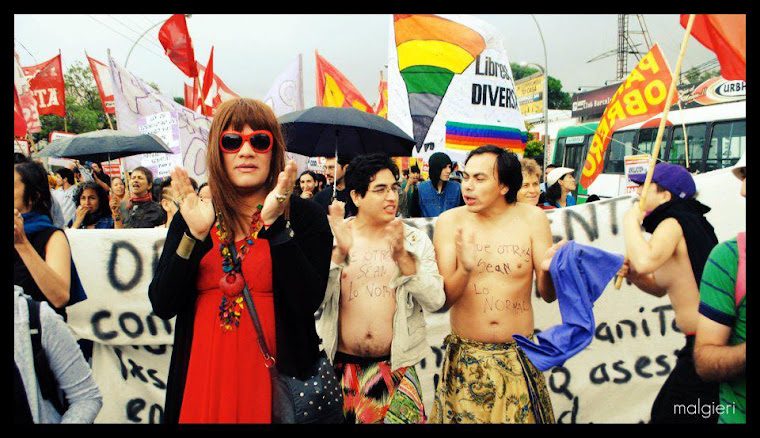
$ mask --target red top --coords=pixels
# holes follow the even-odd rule
[[[218,285],[223,273],[218,237],[212,227],[213,249],[202,259],[196,285],[198,291],[192,345],[179,422],[184,423],[271,423],[271,382],[262,354],[256,344],[256,332],[246,307],[241,313],[239,327],[227,332],[220,325],[219,310],[223,294]],[[276,359],[276,347],[272,276],[272,265],[268,240],[258,238],[243,261],[243,272],[254,302],[270,352]],[[235,244],[238,253],[243,240]]]

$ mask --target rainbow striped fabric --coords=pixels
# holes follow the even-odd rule
[[[519,154],[523,154],[527,140],[527,131],[522,131],[514,128],[485,125],[472,124],[448,121],[446,124],[446,148],[469,151],[485,145],[495,145],[502,148],[508,149]]]

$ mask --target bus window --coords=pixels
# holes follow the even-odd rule
[[[562,137],[557,140],[555,149],[554,154],[555,160],[546,164],[558,163],[556,162],[561,163],[563,159],[564,154],[566,137]]]
[[[617,132],[613,134],[608,149],[609,149],[608,160],[604,167],[604,173],[611,174],[624,174],[624,159],[625,155],[633,155],[633,144],[636,133],[635,129],[628,131]]]
[[[688,155],[690,171],[703,171],[702,163],[706,129],[706,124],[698,124],[686,126],[689,151]],[[686,166],[686,162],[684,152],[684,138],[682,126],[675,126],[674,129],[667,161]]]
[[[586,158],[585,153],[588,151],[584,147],[589,136],[579,135],[581,136],[574,136],[566,137],[565,145],[564,158],[562,162],[562,166],[571,168],[576,170],[576,174],[584,164],[583,160]]]
[[[636,154],[651,154],[653,150],[657,135],[658,128],[640,129],[638,143],[634,152]],[[665,127],[660,147],[659,156],[660,160],[664,158],[665,146],[665,142],[668,137],[670,128],[669,127]]]
[[[746,143],[746,120],[738,121],[714,123],[708,151],[705,171],[709,171],[722,168],[729,167],[736,163],[744,151]]]

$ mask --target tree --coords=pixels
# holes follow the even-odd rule
[[[562,92],[562,85],[561,81],[549,75],[548,80],[548,97],[549,103],[548,108],[553,109],[568,110],[572,108],[572,99],[568,92]],[[537,69],[532,67],[524,66],[514,63],[510,63],[515,81],[531,75],[540,71]]]
[[[527,158],[531,158],[535,160],[542,165],[543,163],[544,151],[544,147],[542,142],[533,140],[527,142],[523,157]]]
[[[179,104],[184,106],[185,105],[185,101],[184,97],[174,97],[173,100]]]

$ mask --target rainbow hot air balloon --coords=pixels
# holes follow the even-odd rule
[[[422,144],[435,117],[454,75],[463,73],[482,52],[486,46],[485,40],[479,33],[464,25],[433,15],[417,15],[395,14],[394,19],[395,39],[398,57],[399,70],[407,88],[410,111],[413,122],[413,133],[418,153],[422,148]]]

